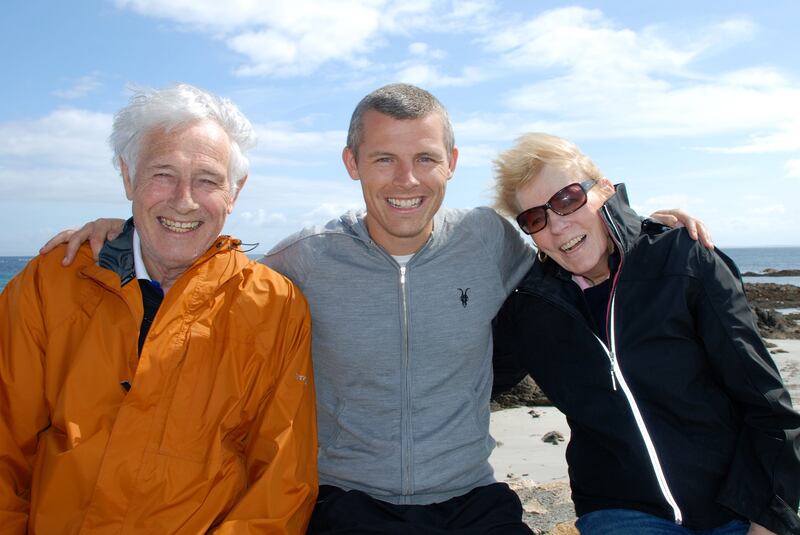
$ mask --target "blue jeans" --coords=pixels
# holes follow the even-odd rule
[[[591,512],[578,518],[576,522],[576,526],[582,535],[745,535],[749,528],[749,522],[734,520],[726,524],[712,529],[692,530],[676,524],[669,520],[638,511],[625,509],[610,509]]]

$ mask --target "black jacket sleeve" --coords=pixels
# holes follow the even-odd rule
[[[706,251],[698,246],[695,250],[702,291],[697,304],[696,316],[697,326],[713,368],[731,397],[742,410],[742,423],[735,454],[727,479],[717,498],[719,503],[780,535],[800,533],[800,520],[797,513],[800,496],[800,414],[793,410],[789,394],[769,353],[760,337],[735,265],[724,254]]]
[[[514,295],[513,292],[492,322],[493,330],[493,376],[492,399],[509,390],[515,386],[527,375],[527,371],[519,364],[514,351],[515,343],[513,320],[514,316],[510,310],[513,304]]]

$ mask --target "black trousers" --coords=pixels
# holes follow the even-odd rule
[[[427,505],[396,505],[378,500],[361,491],[346,491],[337,487],[325,485],[320,486],[318,499],[311,518],[307,535],[512,535],[532,535],[532,531],[522,521],[522,508],[518,496],[504,483],[496,483],[476,488],[464,495],[453,498],[444,502]]]

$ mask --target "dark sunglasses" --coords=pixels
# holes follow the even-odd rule
[[[532,234],[541,231],[547,224],[547,208],[561,216],[565,216],[574,212],[586,204],[588,191],[596,184],[595,180],[591,179],[580,183],[572,183],[559,190],[543,205],[532,207],[520,213],[515,219],[525,234]]]

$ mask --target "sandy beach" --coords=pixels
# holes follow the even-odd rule
[[[569,431],[565,418],[555,407],[521,407],[497,411],[491,414],[491,432],[498,444],[490,458],[497,480],[507,482],[520,494],[529,524],[545,533],[551,531],[558,524],[571,520],[574,516],[569,499],[566,463],[564,457]],[[800,407],[800,340],[782,340],[770,339],[772,355],[790,392],[795,408]],[[553,431],[560,433],[565,440],[553,442],[543,442],[542,437]]]

